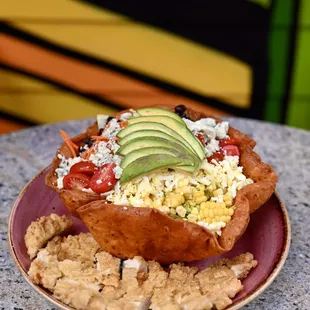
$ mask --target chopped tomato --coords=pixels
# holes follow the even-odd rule
[[[70,173],[64,177],[63,181],[63,185],[65,189],[76,189],[80,190],[84,188],[88,188],[89,186],[90,178],[89,176],[82,173]]]
[[[224,158],[224,154],[221,152],[217,152],[213,153],[209,158],[208,156],[208,162],[211,163],[212,159],[214,159],[219,162],[220,160],[221,162]]]
[[[206,143],[205,144],[205,140],[203,134],[199,133],[195,136],[201,141],[199,142],[201,142],[204,147]]]
[[[227,152],[225,153],[229,156],[240,156],[240,153],[238,147],[234,145],[227,145],[222,148],[222,150]]]
[[[115,185],[117,181],[113,169],[117,166],[113,163],[109,163],[111,164],[106,164],[104,165],[94,172],[89,185],[91,189],[95,192],[99,194],[104,193],[114,188]]]
[[[239,145],[239,141],[237,139],[233,138],[229,138],[227,139],[223,139],[219,141],[219,146],[222,147],[226,146],[227,145]]]
[[[70,173],[83,173],[89,175],[93,175],[96,169],[97,171],[97,166],[90,162],[86,161],[82,161],[73,165],[70,170]]]
[[[124,121],[120,122],[120,128],[122,128],[122,129],[126,127],[127,125],[127,121]]]

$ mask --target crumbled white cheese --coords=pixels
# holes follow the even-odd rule
[[[120,178],[122,174],[123,169],[119,166],[117,166],[113,168],[113,173],[114,171],[115,177],[116,179],[120,179]]]
[[[213,233],[217,234],[217,235],[221,236],[222,232],[221,229],[225,227],[226,225],[226,223],[224,222],[217,222],[209,224],[205,222],[201,221],[200,220],[197,224],[207,229]]]
[[[82,191],[85,192],[90,193],[94,193],[92,189],[90,188],[82,188]]]
[[[62,189],[63,187],[63,179],[69,172],[71,167],[75,164],[84,160],[81,157],[67,158],[64,156],[60,154],[57,155],[57,156],[61,161],[57,169],[55,169],[55,173],[57,174],[57,187],[58,189]]]
[[[210,118],[203,118],[195,122],[185,118],[183,118],[184,121],[189,129],[193,132],[197,132],[212,128],[216,126],[216,122],[214,119]]]
[[[115,190],[113,190],[103,193],[99,194],[102,196],[107,196],[115,192],[113,191]]]
[[[109,117],[109,115],[106,115],[100,114],[98,115],[97,116],[97,121],[98,127],[99,129],[104,128],[105,128],[107,121]]]
[[[102,185],[102,181],[103,180],[100,179],[96,180],[96,184],[100,185],[101,183]]]
[[[125,121],[132,117],[132,113],[128,112],[126,112],[120,115],[120,119],[121,121]]]
[[[58,189],[62,189],[63,187],[63,178],[65,177],[58,177],[57,180],[57,187]]]
[[[135,110],[134,109],[130,109],[130,113],[131,112],[133,117],[137,117],[141,115]]]
[[[229,123],[227,122],[220,122],[222,123],[218,123],[215,127],[216,133],[216,137],[219,139],[223,139],[227,137],[227,135],[229,127]]]
[[[110,139],[116,137],[120,130],[121,130],[120,125],[116,119],[114,117],[109,123],[109,127],[107,128],[105,128],[104,133],[102,135]]]
[[[206,145],[205,148],[206,152],[206,156],[208,157],[212,155],[215,152],[219,151],[219,141],[214,139],[210,140]]]
[[[110,163],[114,163],[118,165],[120,164],[122,158],[119,156],[111,153],[111,150],[117,142],[112,141],[108,142],[102,141],[95,146],[95,151],[94,153],[90,155],[89,160],[91,162],[97,166],[100,167],[105,164]]]
[[[209,118],[204,118],[194,122],[188,119],[183,118],[184,121],[191,132],[195,135],[199,133],[203,134],[206,144],[205,148],[206,152],[206,156],[209,157],[215,152],[219,151],[219,140],[216,139],[222,139],[227,137],[229,126],[229,122],[222,122],[217,124],[215,119]]]

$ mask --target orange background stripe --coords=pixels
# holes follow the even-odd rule
[[[205,112],[211,114],[215,114],[222,115],[227,114],[220,110],[208,107],[201,103],[184,97],[172,94],[149,85],[145,83],[107,69],[82,62],[45,49],[27,42],[9,36],[4,34],[0,34],[0,62],[50,79],[63,85],[68,86],[82,92],[94,94],[100,97],[108,99],[126,108],[131,107],[136,108],[142,106],[156,104],[184,104]]]

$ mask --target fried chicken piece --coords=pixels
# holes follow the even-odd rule
[[[88,304],[90,300],[93,296],[98,294],[97,285],[91,284],[86,285],[82,285],[76,281],[66,278],[58,280],[55,286],[54,291],[54,296],[66,304],[70,306],[80,310],[87,309]]]
[[[235,295],[243,289],[243,285],[242,285],[240,280],[238,280],[232,270],[226,266],[217,263],[209,266],[204,270],[200,272],[196,275],[200,285],[202,293],[206,295],[206,297],[210,299],[216,309],[220,310],[225,308],[232,303],[231,298],[235,297]]]
[[[186,292],[182,291],[176,294],[174,298],[176,302],[180,305],[182,309],[191,310],[208,310],[212,309],[213,305],[210,299],[206,296],[201,294],[199,290],[197,290],[193,292]]]
[[[214,286],[227,294],[231,299],[240,291],[241,291],[243,287],[240,280],[237,279],[232,271],[228,267],[224,266],[210,266],[197,274],[196,277],[199,281],[202,292],[205,294],[214,290]]]
[[[234,273],[237,278],[241,280],[247,277],[248,274],[251,269],[257,266],[258,262],[259,261],[255,260],[252,254],[247,252],[231,259],[223,259],[218,262],[218,264],[223,265],[225,265],[231,269]]]
[[[67,237],[60,239],[58,238],[53,240],[47,244],[47,248],[48,252],[54,255],[57,255],[58,260],[61,261],[67,259],[81,262],[85,264],[90,267],[94,267],[95,255],[100,249],[100,247],[94,239],[90,233],[81,233],[74,236],[70,235]]]
[[[114,257],[110,254],[106,252],[103,251],[96,254],[95,257],[97,261],[97,269],[101,271],[102,273],[106,275],[111,274],[119,274],[120,272],[120,264],[121,262],[119,258]]]
[[[125,296],[115,301],[111,302],[108,304],[106,309],[109,310],[145,310],[149,309],[150,301],[151,297],[150,296],[140,295],[130,295],[132,296],[125,295]]]
[[[200,294],[199,281],[193,278],[198,271],[198,268],[194,267],[188,267],[181,263],[170,265],[170,271],[169,276],[166,282],[165,281],[165,286],[159,289],[155,289],[151,301],[151,309],[161,309],[165,304],[174,309],[181,309],[180,301],[182,301],[182,296],[186,294]],[[179,301],[175,300],[177,295],[179,296]]]
[[[55,256],[50,255],[46,249],[39,250],[39,252],[35,260],[31,264],[28,273],[30,280],[36,284],[42,284],[46,289],[52,290],[56,284],[57,280],[62,277],[62,274],[58,267],[57,260]]]
[[[78,283],[85,284],[92,284],[97,285],[97,291],[98,291],[103,287],[104,277],[105,277],[103,273],[95,268],[89,267],[83,263],[82,263],[78,261],[67,260],[63,260],[65,261],[58,262],[58,267],[64,277],[77,281]]]
[[[33,259],[41,248],[43,248],[49,240],[55,236],[60,234],[68,230],[72,225],[72,221],[66,215],[60,216],[56,214],[52,214],[48,216],[44,216],[40,218],[36,221],[31,223],[26,232],[25,237],[25,243],[27,248],[27,252],[31,259]]]
[[[151,294],[145,293],[142,287],[139,283],[139,281],[143,282],[143,278],[147,278],[147,272],[148,266],[144,259],[140,257],[136,257],[134,258],[123,262],[122,277],[119,287],[105,286],[102,291],[101,294],[104,301],[107,305],[107,309],[147,309],[151,298]]]
[[[154,261],[149,261],[148,264],[148,277],[146,281],[142,284],[142,288],[147,294],[149,293],[153,293],[154,288],[160,288],[165,287],[167,279],[168,279],[168,273],[165,271],[163,269],[159,263]]]
[[[98,253],[95,256],[97,263],[96,268],[101,271],[104,276],[103,284],[106,286],[110,286],[117,287],[119,286],[120,276],[120,259],[117,258],[106,252],[103,251]]]
[[[139,256],[136,256],[132,259],[128,259],[124,261],[123,262],[123,269],[125,269],[132,268],[136,270],[136,278],[140,280],[145,280],[147,276],[148,271],[148,267],[147,263],[143,258]]]
[[[92,296],[87,306],[87,309],[90,310],[102,310],[106,309],[107,305],[104,299],[100,296]]]
[[[214,308],[218,310],[222,310],[232,304],[232,300],[222,291],[221,291],[220,287],[216,286],[213,291],[210,291],[206,296],[212,303]]]

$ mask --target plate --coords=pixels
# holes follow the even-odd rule
[[[233,300],[233,304],[226,309],[235,310],[240,308],[255,298],[265,290],[273,281],[280,271],[287,257],[290,243],[290,227],[288,215],[286,209],[277,194],[274,194],[267,203],[262,206],[259,210],[252,214],[250,223],[245,233],[235,245],[232,251],[219,257],[215,257],[189,263],[190,266],[196,266],[203,270],[209,264],[214,262],[223,257],[233,257],[242,253],[251,252],[258,261],[257,267],[252,270],[246,279],[242,281],[244,288]],[[50,301],[62,309],[72,309],[57,300],[47,291],[39,286],[32,283],[29,279],[27,273],[31,262],[28,256],[24,240],[25,232],[30,223],[40,217],[55,213],[59,215],[66,214],[73,220],[74,224],[70,234],[77,234],[88,230],[81,221],[69,215],[65,207],[59,198],[57,193],[45,185],[45,177],[50,168],[48,167],[31,180],[20,193],[12,209],[9,221],[9,247],[13,258],[16,265],[24,277],[32,287]]]

